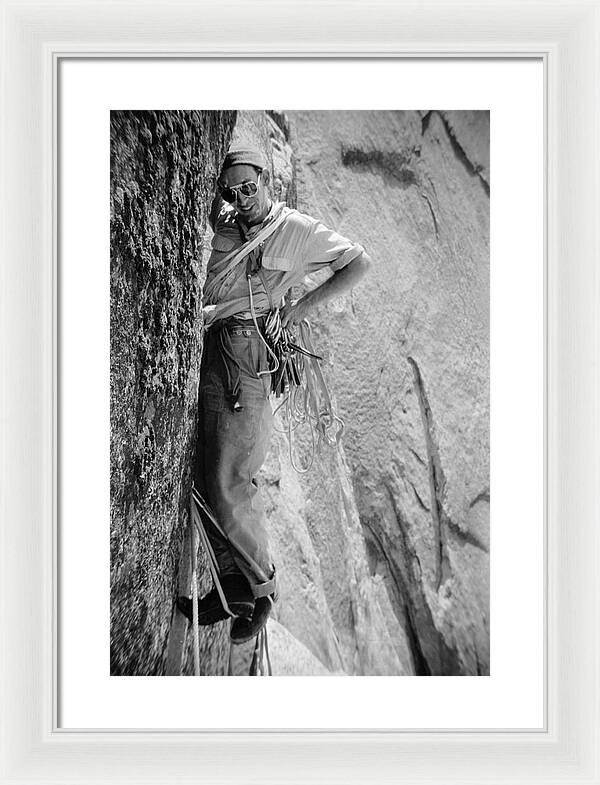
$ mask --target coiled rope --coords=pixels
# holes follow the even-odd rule
[[[286,420],[291,464],[298,473],[305,474],[311,469],[315,454],[324,442],[332,446],[338,446],[344,430],[344,422],[334,411],[332,401],[319,364],[323,358],[315,353],[312,344],[310,323],[305,319],[299,323],[300,340],[296,340],[292,330],[282,325],[280,310],[275,305],[262,265],[264,242],[263,238],[247,256],[246,275],[250,313],[255,328],[270,357],[268,369],[258,371],[257,376],[271,375],[271,390],[277,397],[286,396],[274,413],[283,408]],[[294,459],[293,440],[292,434],[297,427],[306,423],[311,427],[311,456],[304,467],[299,466]],[[263,330],[259,326],[255,307],[252,279],[256,275],[260,279],[269,303],[269,312],[265,315]],[[239,221],[238,226],[242,242],[247,242],[247,232]]]
[[[279,396],[284,395],[282,402],[274,409],[274,415],[281,410],[286,427],[276,430],[287,434],[290,459],[291,464],[297,473],[304,474],[309,471],[313,463],[315,454],[320,451],[323,443],[337,447],[342,437],[345,426],[341,417],[335,412],[330,394],[326,384],[320,364],[323,358],[316,354],[312,344],[310,323],[303,319],[299,324],[299,339],[295,341],[292,332],[286,328],[280,328],[278,345],[282,356],[280,363],[280,372],[274,383],[274,393]],[[298,464],[294,455],[294,432],[302,425],[307,425],[310,429],[310,455],[304,467]]]

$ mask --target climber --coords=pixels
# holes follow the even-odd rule
[[[204,321],[206,329],[200,375],[198,435],[193,479],[198,498],[208,506],[201,514],[219,568],[220,586],[227,602],[225,609],[216,586],[198,601],[199,625],[209,625],[233,615],[230,637],[234,644],[251,639],[264,627],[276,598],[275,569],[270,555],[264,511],[255,479],[267,455],[273,420],[270,402],[271,376],[277,366],[265,335],[267,321],[277,317],[285,328],[299,324],[315,307],[352,289],[366,273],[371,261],[363,248],[330,229],[321,222],[270,198],[267,162],[261,151],[237,145],[226,154],[208,219],[214,234],[204,290]],[[333,275],[296,301],[286,300],[285,295],[307,275],[328,267]],[[177,606],[191,621],[193,604],[187,597],[178,597]]]

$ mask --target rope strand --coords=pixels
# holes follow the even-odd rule
[[[194,675],[199,677],[200,673],[199,640],[198,607],[198,593],[197,584],[198,580],[197,571],[197,552],[198,546],[196,540],[194,525],[191,528],[191,549],[192,571],[191,579],[192,599],[192,618],[193,640]]]

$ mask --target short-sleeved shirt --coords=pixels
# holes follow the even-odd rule
[[[246,234],[247,239],[251,239],[282,209],[286,214],[285,221],[264,241],[262,253],[262,268],[273,303],[278,306],[289,289],[302,283],[306,276],[328,267],[334,272],[341,269],[364,252],[362,246],[331,230],[317,219],[279,203],[275,203],[263,223],[249,228]],[[208,263],[205,289],[219,267],[219,263],[242,245],[244,241],[236,218],[237,214],[233,206],[223,202],[221,209],[212,223],[214,234],[211,253]],[[237,263],[243,267],[237,268],[204,305],[217,305],[216,319],[225,304],[229,305],[227,311],[239,306],[235,313],[246,315],[250,308],[248,282],[245,275],[246,258]],[[270,303],[260,277],[255,274],[251,279],[253,298],[256,314],[266,313]]]

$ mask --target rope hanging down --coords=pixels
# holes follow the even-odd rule
[[[191,547],[192,569],[191,582],[192,604],[192,622],[193,640],[194,672],[195,676],[200,676],[199,645],[198,590],[198,581],[197,558],[198,546],[197,535],[205,550],[213,581],[224,609],[230,617],[234,617],[229,608],[220,581],[218,563],[202,522],[198,504],[195,499],[193,489],[191,501]]]
[[[196,536],[196,528],[192,523],[191,530],[191,561],[192,565],[191,578],[192,608],[193,649],[194,669],[194,675],[199,676],[200,672],[199,641],[198,606],[198,583],[197,560],[197,554],[198,546]]]
[[[191,512],[191,549],[192,569],[191,582],[192,604],[192,620],[194,671],[194,675],[200,676],[199,639],[197,551],[201,542],[207,557],[212,579],[224,609],[231,618],[235,618],[228,605],[221,583],[218,562],[202,521],[201,510],[205,514],[225,539],[225,534],[215,518],[214,514],[197,489],[193,485],[190,504]],[[272,675],[272,669],[268,647],[267,631],[264,627],[256,637],[254,652],[250,668],[249,675]],[[246,559],[259,576],[264,576],[264,572],[242,551],[238,548],[238,552]],[[232,648],[231,643],[228,661],[228,675],[232,675]]]
[[[295,338],[291,330],[282,326],[280,319],[273,317],[265,324],[265,335],[277,352],[278,372],[272,382],[272,391],[278,397],[285,396],[276,408],[274,414],[281,410],[286,424],[284,431],[288,436],[290,461],[294,469],[301,474],[307,473],[312,465],[315,453],[319,451],[323,443],[338,447],[344,430],[344,422],[336,413],[320,365],[323,358],[316,354],[312,344],[310,323],[303,319],[299,325],[299,339]],[[311,440],[310,457],[305,466],[299,466],[294,457],[294,432],[302,425],[310,426]]]
[[[332,446],[338,446],[344,430],[344,421],[336,414],[319,364],[323,358],[315,353],[312,345],[310,323],[305,319],[299,323],[300,336],[297,340],[291,329],[282,325],[280,310],[275,304],[262,264],[264,241],[261,237],[261,242],[255,243],[251,253],[247,254],[245,271],[248,289],[248,299],[251,317],[258,335],[265,346],[269,356],[269,368],[258,372],[258,376],[271,374],[271,390],[277,397],[286,396],[274,413],[283,408],[287,425],[291,465],[299,474],[307,473],[311,467],[316,453],[324,442]],[[311,454],[306,466],[302,467],[295,464],[292,433],[301,425],[306,423],[311,427]],[[256,311],[252,280],[256,275],[259,279],[269,304],[269,311],[265,314],[263,329],[259,327]],[[247,232],[239,221],[238,227],[243,244],[248,241]]]
[[[272,676],[272,669],[268,646],[268,640],[266,628],[263,628],[258,634],[255,641],[255,645],[252,659],[249,671],[249,676]]]

